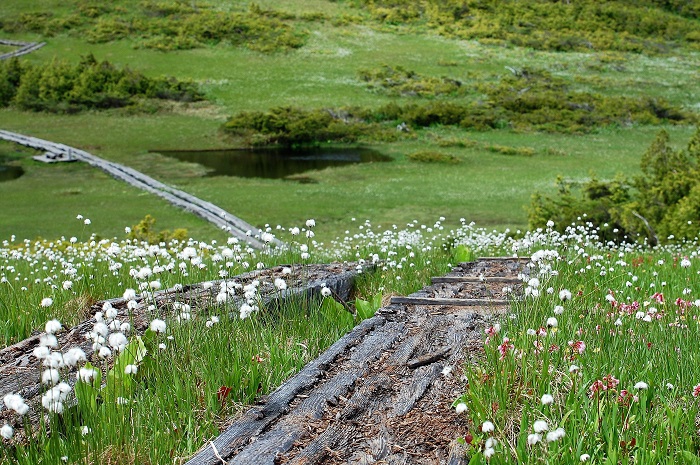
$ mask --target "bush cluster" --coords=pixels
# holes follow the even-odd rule
[[[653,244],[672,239],[694,239],[700,236],[700,126],[684,150],[676,150],[671,147],[668,133],[664,130],[658,135],[642,158],[641,163],[642,175],[634,177],[619,175],[611,181],[604,182],[594,178],[579,187],[561,178],[557,179],[558,193],[552,197],[535,192],[528,210],[529,222],[531,227],[543,227],[549,220],[553,220],[557,228],[562,230],[585,214],[587,220],[600,228],[601,239],[621,242],[625,237],[629,239],[640,238]]]
[[[417,129],[435,125],[456,126],[477,131],[508,128],[524,131],[531,130],[565,133],[585,133],[600,127],[614,125],[676,123],[695,123],[697,119],[696,115],[680,110],[662,99],[610,97],[594,93],[576,92],[568,87],[565,82],[542,71],[521,70],[495,84],[484,85],[480,89],[486,96],[485,101],[466,103],[444,100],[434,100],[424,103],[399,104],[394,102],[374,108],[355,107],[307,110],[293,107],[279,107],[266,112],[241,112],[231,117],[223,128],[226,133],[241,138],[251,145],[279,144],[288,146],[319,143],[328,141],[351,142],[361,137],[388,140],[408,134],[404,129]],[[493,146],[486,149],[496,152],[513,155],[533,155],[533,150]],[[397,124],[402,131],[395,130]]]
[[[456,95],[465,89],[459,80],[446,77],[437,78],[428,76],[423,76],[399,66],[384,65],[377,69],[360,71],[359,75],[361,80],[367,83],[367,87],[371,90],[381,92],[387,95],[396,96],[407,96],[434,97],[440,95]]]
[[[407,155],[407,158],[412,161],[427,163],[433,163],[454,164],[462,162],[459,158],[453,155],[435,151],[419,151]]]
[[[323,19],[318,16],[312,17],[308,15],[297,18],[293,15],[272,10],[263,10],[254,3],[245,12],[222,12],[207,6],[176,0],[161,1],[145,0],[127,9],[118,3],[83,0],[76,4],[77,13],[58,17],[49,12],[25,13],[0,21],[0,27],[7,32],[28,31],[50,36],[65,32],[86,37],[89,42],[101,43],[125,39],[135,39],[137,46],[165,51],[180,49],[189,49],[223,42],[236,46],[245,46],[256,51],[269,52],[299,48],[304,44],[306,33],[295,29],[288,21],[297,19],[302,20]]]
[[[673,43],[697,46],[700,41],[697,20],[700,16],[700,4],[694,1],[676,0],[578,0],[574,1],[544,0],[519,1],[481,0],[428,0],[421,2],[410,0],[362,0],[363,4],[377,20],[390,24],[424,24],[443,35],[468,39],[479,39],[485,42],[506,43],[538,49],[562,51],[613,50],[639,52],[657,52],[667,50]]]
[[[385,140],[391,136],[379,134],[385,131],[375,125],[359,120],[347,111],[337,111],[324,109],[306,110],[294,107],[277,107],[266,112],[256,111],[239,113],[230,118],[223,126],[224,132],[230,135],[243,138],[250,145],[271,145],[294,146],[316,144],[323,142],[354,142],[361,136],[374,135]]]
[[[98,62],[92,54],[82,58],[77,65],[55,60],[46,65],[34,65],[14,59],[0,62],[0,107],[13,105],[21,109],[65,113],[70,113],[88,109],[103,109],[124,107],[135,105],[142,99],[158,99],[188,102],[202,100],[204,96],[195,83],[166,77],[150,78],[128,68],[119,68],[107,61]]]

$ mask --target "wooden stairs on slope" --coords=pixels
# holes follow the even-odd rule
[[[447,275],[433,280],[433,284],[407,297],[393,297],[389,305],[380,309],[375,316],[362,322],[284,384],[234,421],[230,426],[188,461],[186,465],[242,464],[259,465],[288,464],[468,464],[466,453],[456,440],[468,432],[465,416],[459,418],[450,404],[464,391],[465,383],[460,375],[464,364],[474,360],[482,351],[483,330],[489,317],[510,309],[511,302],[520,300],[522,277],[529,272],[528,259],[488,257],[457,266]]]

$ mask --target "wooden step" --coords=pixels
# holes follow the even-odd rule
[[[482,306],[509,305],[513,300],[493,299],[460,299],[440,298],[418,297],[411,297],[395,296],[391,298],[391,304],[418,305],[432,305],[455,306]]]
[[[441,283],[511,283],[513,284],[522,283],[521,279],[510,277],[492,277],[456,276],[442,276],[438,277],[432,277],[430,281],[434,284]]]

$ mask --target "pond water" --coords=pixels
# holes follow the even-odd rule
[[[207,176],[226,176],[272,178],[279,179],[308,171],[359,163],[392,161],[392,158],[370,149],[363,148],[330,147],[326,148],[312,147],[314,148],[292,149],[271,148],[259,149],[243,149],[216,151],[157,151],[163,155],[183,161],[197,163],[211,169]]]
[[[18,178],[24,174],[23,168],[18,166],[12,166],[0,165],[0,182],[5,181],[13,180]]]

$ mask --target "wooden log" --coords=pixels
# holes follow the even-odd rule
[[[5,53],[0,55],[0,60],[8,59],[14,57],[18,57],[32,52],[46,45],[45,42],[36,43],[16,41],[1,39],[0,44],[20,47],[18,49],[10,52]]]
[[[510,257],[502,256],[500,257],[480,257],[479,256],[478,261],[521,261],[523,262],[530,261],[530,257]]]
[[[241,450],[229,461],[229,465],[244,464],[274,465],[278,454],[288,451],[296,441],[300,439],[305,432],[303,423],[307,418],[316,419],[320,418],[329,400],[335,399],[348,392],[351,386],[370,371],[369,363],[377,358],[403,334],[405,324],[399,323],[388,323],[366,336],[352,353],[349,362],[349,366],[332,378],[314,389],[309,396],[281,420],[271,429],[259,437],[251,444]],[[194,462],[189,462],[185,465],[190,465]],[[222,454],[225,459],[229,458]]]
[[[460,299],[440,298],[418,297],[410,297],[393,296],[391,299],[391,304],[416,305],[430,305],[453,306],[497,306],[510,305],[514,300],[490,299]]]
[[[522,283],[521,279],[509,277],[484,277],[462,276],[453,276],[448,275],[444,276],[431,278],[431,282],[434,284],[445,283],[510,283],[515,284]]]

